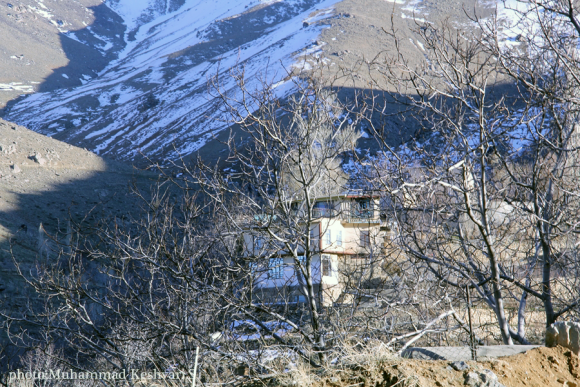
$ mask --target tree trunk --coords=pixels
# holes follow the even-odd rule
[[[491,268],[493,281],[492,284],[495,301],[496,301],[495,310],[500,330],[502,337],[503,343],[507,345],[513,345],[513,342],[510,333],[507,319],[505,315],[505,311],[503,301],[503,297],[501,292],[499,266],[495,257],[495,255],[491,254],[490,257]]]

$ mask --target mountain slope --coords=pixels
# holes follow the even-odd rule
[[[221,104],[208,91],[208,79],[218,76],[222,90],[232,97],[238,92],[231,72],[244,70],[248,89],[259,88],[262,81],[276,86],[275,91],[279,97],[289,94],[294,89],[288,73],[322,67],[324,76],[336,81],[334,85],[353,92],[367,90],[372,79],[374,90],[389,87],[380,83],[380,68],[366,65],[376,55],[395,52],[394,40],[387,33],[393,25],[403,39],[400,48],[411,61],[418,63],[425,58],[424,48],[414,32],[422,22],[449,20],[462,28],[471,24],[463,9],[474,9],[480,17],[490,15],[495,5],[493,1],[480,4],[474,0],[451,0],[444,2],[425,0],[217,0],[210,2],[199,0],[150,0],[144,3],[125,0],[108,0],[105,5],[123,17],[123,46],[116,51],[117,58],[91,79],[85,78],[80,85],[35,94],[13,101],[5,111],[4,117],[39,132],[120,160],[135,162],[145,156],[157,162],[166,163],[200,151],[204,158],[216,159],[224,149],[215,139],[224,136],[227,124]],[[390,119],[393,145],[413,136],[414,130],[396,119]],[[67,75],[67,66],[57,71]],[[371,146],[362,140],[361,148]],[[75,31],[75,36],[81,36],[83,31]]]
[[[63,246],[58,244],[57,240],[63,241],[69,225],[80,228],[87,232],[98,223],[108,218],[123,219],[128,216],[139,216],[141,203],[133,193],[130,187],[136,187],[146,194],[158,177],[155,173],[137,170],[125,164],[100,157],[90,152],[44,136],[12,123],[0,119],[0,303],[6,310],[17,311],[28,303],[31,289],[24,285],[13,263],[13,258],[17,260],[26,275],[49,254],[53,263],[57,260],[58,252]],[[0,334],[0,347],[5,341],[5,329]]]
[[[127,46],[111,64],[95,78],[78,87],[31,95],[11,105],[5,117],[38,132],[121,159],[130,160],[142,153],[157,160],[190,154],[196,151],[225,126],[219,105],[207,95],[207,79],[219,73],[225,90],[234,90],[235,84],[229,73],[237,65],[243,66],[251,88],[264,79],[274,83],[283,80],[299,52],[313,43],[322,28],[313,21],[330,15],[336,0],[293,0],[268,2],[225,0],[210,2],[198,0],[188,0],[176,11],[155,17],[153,21],[140,26],[137,32],[129,31]],[[288,90],[280,86],[280,94]]]
[[[46,0],[19,0],[0,3],[0,58],[0,108],[4,107],[5,103],[24,93],[45,92],[66,87],[77,86],[98,75],[126,44],[123,37],[126,28],[121,17],[99,0],[76,0],[72,1]]]

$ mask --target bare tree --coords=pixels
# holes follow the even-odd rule
[[[477,192],[465,185],[451,208],[435,214],[427,201],[410,209],[411,200],[404,200],[407,223],[398,230],[406,235],[403,250],[393,241],[396,226],[383,221],[378,195],[371,189],[355,190],[340,164],[344,153],[352,153],[359,134],[357,126],[364,110],[349,114],[329,89],[312,79],[295,80],[296,94],[286,99],[277,98],[271,85],[261,85],[260,90],[249,90],[243,75],[235,75],[240,93],[235,97],[222,93],[216,78],[213,88],[236,127],[228,141],[229,156],[221,166],[203,164],[202,160],[182,169],[183,175],[158,186],[150,195],[140,194],[144,213],[135,219],[105,219],[88,234],[81,228],[65,231],[62,238],[54,237],[50,247],[59,246],[32,271],[19,271],[44,303],[20,312],[3,312],[13,338],[29,345],[53,345],[63,350],[60,364],[83,371],[106,370],[136,370],[169,373],[176,370],[191,378],[198,347],[201,351],[199,379],[206,382],[228,382],[274,374],[297,360],[315,367],[328,366],[330,360],[345,357],[344,345],[362,349],[371,338],[385,340],[387,348],[402,350],[430,333],[443,334],[465,327],[455,310],[456,304],[444,284],[459,284],[457,275],[435,270],[427,249],[450,249],[455,241],[445,243],[432,237],[441,224],[430,219],[434,213],[436,221],[459,208],[462,199]],[[460,165],[446,169],[448,177],[434,179],[438,196],[448,184],[462,184],[468,175]],[[420,187],[432,177],[420,173],[406,195],[424,200]],[[486,263],[475,241],[463,239],[475,256],[474,263],[484,273]],[[470,281],[492,303],[498,300],[491,287],[476,278]],[[334,233],[343,222],[352,225],[350,236]],[[409,252],[429,265],[417,266],[405,259]],[[340,248],[341,259],[328,258],[328,249]],[[407,232],[414,223],[421,234],[415,237]],[[506,248],[493,240],[490,249]],[[285,365],[271,359],[287,358]],[[469,151],[475,161],[478,151]]]
[[[400,226],[400,244],[410,257],[430,270],[434,277],[454,289],[470,285],[494,312],[503,343],[511,344],[513,339],[525,344],[526,299],[531,294],[543,303],[548,325],[578,305],[575,279],[563,273],[577,270],[577,209],[578,187],[574,180],[577,175],[577,76],[575,7],[571,6],[558,12],[561,17],[553,17],[555,10],[546,4],[525,3],[529,8],[519,16],[518,26],[528,26],[542,32],[529,35],[528,45],[504,46],[495,18],[491,22],[477,19],[480,28],[473,33],[462,31],[448,24],[423,24],[416,26],[427,53],[423,65],[411,65],[401,53],[386,63],[384,75],[397,92],[390,96],[407,107],[424,133],[403,152],[389,148],[379,128],[374,129],[385,155],[383,163],[371,162],[375,183],[388,193],[393,210]],[[517,329],[510,326],[505,308],[506,300],[519,303]],[[558,312],[553,305],[555,283],[558,288]],[[542,265],[540,280],[536,268]],[[391,37],[398,39],[397,32],[391,31]],[[562,268],[554,272],[554,265]]]
[[[378,196],[372,191],[346,183],[343,170],[339,166],[342,157],[348,151],[352,152],[359,135],[357,131],[358,122],[365,113],[365,105],[361,103],[348,109],[337,101],[327,88],[311,78],[305,83],[295,84],[300,91],[286,103],[275,98],[270,88],[261,88],[257,94],[244,88],[244,79],[242,75],[238,79],[243,95],[235,99],[220,92],[218,83],[215,90],[246,137],[253,140],[239,147],[232,136],[229,143],[231,172],[228,177],[213,172],[197,176],[196,181],[216,203],[228,203],[227,194],[244,205],[245,218],[230,220],[239,226],[240,234],[251,235],[253,240],[244,237],[243,255],[247,257],[255,277],[263,281],[270,275],[277,275],[270,262],[282,262],[282,257],[290,257],[294,275],[276,283],[274,298],[253,297],[253,304],[245,306],[248,318],[257,318],[256,311],[295,327],[300,332],[303,348],[312,349],[317,355],[313,365],[323,365],[327,362],[326,353],[353,336],[388,338],[391,347],[402,341],[409,340],[408,346],[427,332],[444,332],[461,326],[441,326],[441,308],[447,307],[445,318],[455,313],[446,293],[432,288],[430,282],[424,280],[422,271],[402,270],[405,263],[399,259],[400,251],[393,246],[387,224],[382,219]],[[325,264],[322,260],[326,248],[339,246],[347,251],[345,239],[333,237],[333,222],[357,223],[352,229],[356,239],[348,254],[342,255],[336,263],[338,284],[327,292],[336,291],[330,303],[323,301]],[[292,320],[292,307],[280,314],[280,306],[295,303],[288,291],[296,287],[297,295],[305,300],[306,314],[299,324]],[[420,294],[430,294],[434,305],[422,302]],[[280,344],[289,346],[288,340],[277,338]],[[405,315],[406,323],[394,322]],[[329,263],[328,269],[332,272],[334,263]],[[353,202],[344,201],[352,195]]]
[[[316,219],[321,217],[314,206],[319,198],[340,195],[345,189],[346,179],[340,165],[341,155],[352,149],[359,136],[355,129],[357,120],[345,113],[333,94],[311,80],[296,84],[300,91],[290,98],[286,104],[277,99],[268,85],[254,93],[244,88],[243,74],[236,77],[241,89],[242,98],[234,99],[222,93],[216,79],[215,90],[230,114],[232,122],[240,126],[246,138],[250,139],[248,146],[238,146],[232,137],[229,147],[231,153],[228,161],[236,171],[226,181],[219,175],[198,179],[200,184],[209,196],[217,198],[218,192],[225,192],[246,205],[244,219],[231,219],[242,234],[252,235],[254,241],[244,243],[245,255],[250,259],[255,276],[260,277],[257,272],[262,268],[268,270],[268,259],[282,255],[292,257],[295,268],[294,285],[307,306],[306,329],[280,314],[275,302],[268,298],[248,300],[247,316],[257,321],[257,314],[264,314],[290,325],[301,333],[304,341],[316,351],[319,364],[325,364],[327,345],[325,338],[328,327],[324,322],[320,288],[321,263],[315,263],[315,257],[320,256],[319,241],[326,230],[315,228]],[[287,282],[275,291],[277,303],[287,303],[291,301],[284,294],[291,285]],[[282,338],[275,336],[281,344],[288,345]],[[266,242],[257,246],[257,240]]]
[[[504,72],[518,85],[521,99],[527,102],[518,123],[525,128],[520,131],[520,137],[524,137],[528,149],[521,151],[520,159],[526,159],[525,163],[513,163],[514,156],[499,158],[509,178],[509,184],[515,187],[514,194],[529,201],[523,208],[533,219],[533,227],[536,232],[535,244],[539,250],[541,269],[541,285],[539,290],[533,291],[520,282],[514,282],[521,288],[543,301],[547,325],[578,306],[577,282],[573,279],[578,271],[578,254],[577,247],[579,194],[577,180],[580,171],[579,158],[580,102],[579,98],[580,82],[578,47],[580,32],[578,3],[550,1],[544,2],[531,1],[520,3],[512,10],[517,16],[510,28],[521,30],[519,47],[512,48],[499,42],[504,35],[490,24],[483,25],[485,48],[494,56]]]
[[[223,95],[223,103],[243,130],[247,140],[241,147],[231,139],[229,164],[232,169],[222,172],[201,162],[182,171],[186,177],[158,186],[148,198],[140,196],[145,207],[142,217],[134,219],[108,219],[94,227],[95,233],[87,235],[77,228],[73,234],[68,229],[60,244],[57,237],[50,246],[59,246],[31,272],[21,270],[20,274],[36,292],[44,306],[32,306],[21,313],[4,311],[13,338],[27,345],[53,344],[66,348],[61,363],[79,370],[156,370],[161,373],[175,369],[186,373],[194,367],[196,348],[202,348],[201,380],[221,382],[228,378],[234,379],[248,367],[255,373],[266,374],[274,372],[266,360],[270,349],[280,356],[290,352],[289,359],[301,358],[316,367],[326,364],[328,351],[337,346],[339,334],[329,334],[340,326],[322,301],[321,272],[320,249],[317,245],[327,230],[312,226],[322,213],[315,206],[321,196],[331,197],[344,191],[347,178],[340,165],[341,154],[352,149],[357,138],[356,119],[344,114],[334,96],[320,85],[296,83],[300,91],[286,102],[274,99],[269,87],[253,95],[244,89],[241,77],[240,86],[246,101],[240,105]],[[262,276],[285,269],[271,265],[271,258],[283,253],[291,257],[293,275],[266,295],[260,284]],[[295,303],[296,294],[305,300]]]

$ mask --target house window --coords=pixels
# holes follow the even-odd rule
[[[259,264],[256,262],[250,262],[249,264],[249,268],[251,272],[253,275],[257,273],[259,270]]]
[[[370,233],[367,229],[367,231],[362,231],[361,229],[360,234],[360,243],[361,247],[369,247],[370,245]]]
[[[283,258],[270,258],[268,268],[268,274],[270,279],[279,279],[283,278],[284,269],[283,264]]]
[[[342,230],[339,230],[337,233],[336,240],[336,244],[338,247],[342,247]]]
[[[363,200],[358,200],[355,212],[357,217],[366,218],[372,218],[373,216],[373,212],[370,199],[365,199]]]
[[[299,262],[304,269],[306,269],[306,256],[302,255],[298,255],[300,256],[297,256]]]
[[[302,255],[298,255],[297,257],[299,265],[301,266],[296,265],[295,269],[295,273],[298,277],[303,278],[307,273],[307,269],[306,256]]]
[[[325,234],[325,242],[327,246],[330,246],[332,243],[332,234],[330,229],[327,229],[326,233]]]
[[[334,208],[335,207],[334,202],[330,201],[328,202],[318,202],[314,203],[313,208],[313,215],[315,218],[324,217],[329,217],[333,216]]]
[[[333,276],[334,269],[333,271],[332,269],[332,260],[331,256],[327,255],[322,255],[321,259],[322,269],[322,276]]]

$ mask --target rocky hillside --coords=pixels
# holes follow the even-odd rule
[[[5,306],[16,307],[23,304],[27,299],[11,258],[13,256],[27,269],[40,258],[55,249],[55,236],[62,237],[67,230],[69,219],[73,227],[80,224],[89,225],[103,216],[114,216],[121,218],[139,212],[139,203],[131,193],[130,184],[134,182],[137,186],[146,191],[156,178],[155,174],[136,170],[130,166],[102,158],[89,151],[49,138],[8,121],[0,120],[0,302]]]
[[[0,42],[0,108],[4,107],[7,102],[20,96],[35,92],[49,93],[53,90],[78,86],[97,76],[125,45],[124,34],[126,28],[121,17],[99,0],[58,1],[54,0],[17,0],[0,2],[0,35],[3,37]]]
[[[476,4],[474,0],[452,0],[444,2],[405,0],[388,1],[382,0],[218,0],[211,2],[196,0],[151,0],[146,7],[129,0],[108,0],[103,4],[90,7],[93,15],[84,28],[58,26],[60,19],[55,17],[60,39],[69,62],[56,70],[34,89],[40,92],[11,101],[5,109],[4,117],[36,131],[117,159],[134,162],[143,154],[160,162],[199,152],[207,159],[217,158],[222,150],[212,141],[224,134],[228,124],[221,105],[208,92],[207,80],[218,74],[222,89],[235,97],[236,84],[230,76],[233,69],[243,67],[249,88],[259,87],[262,81],[275,85],[274,92],[281,97],[294,91],[289,75],[320,68],[326,78],[346,90],[355,91],[368,89],[371,76],[363,64],[381,52],[392,52],[394,44],[385,31],[391,28],[391,19],[403,38],[403,49],[410,58],[423,59],[423,47],[412,30],[420,23],[448,19],[460,26],[469,26],[463,9],[478,9],[478,15],[489,15],[496,3]],[[92,56],[84,55],[86,65],[93,62],[100,68],[83,70],[75,50],[66,49],[84,43],[96,53]],[[57,9],[44,0],[47,11],[57,16]],[[26,84],[17,75],[3,81]],[[344,70],[357,70],[354,76],[340,77]],[[112,55],[117,58],[99,70]],[[392,138],[397,141],[405,137],[398,134]],[[89,34],[97,39],[89,45]]]

